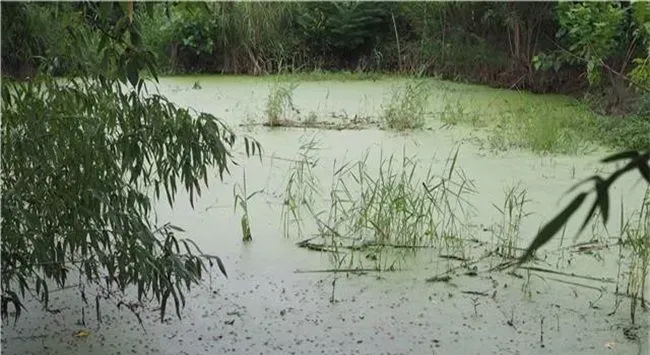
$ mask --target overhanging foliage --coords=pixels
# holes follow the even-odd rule
[[[178,318],[185,303],[185,292],[200,281],[208,265],[215,261],[224,276],[227,272],[219,257],[203,254],[198,246],[189,239],[180,238],[181,228],[168,224],[156,226],[152,220],[153,202],[164,194],[171,206],[180,187],[189,193],[191,204],[215,175],[221,178],[233,162],[231,152],[237,141],[234,133],[212,114],[194,113],[171,103],[162,96],[146,94],[140,71],[146,67],[157,81],[153,54],[141,48],[139,28],[133,18],[132,3],[101,3],[98,29],[101,33],[97,51],[108,69],[111,62],[117,70],[99,70],[78,62],[84,73],[71,80],[53,80],[46,67],[34,81],[22,82],[2,80],[2,189],[1,312],[3,317],[8,317],[10,303],[15,309],[16,319],[20,316],[26,294],[35,293],[47,309],[52,284],[64,288],[73,276],[77,277],[83,300],[87,302],[85,286],[91,284],[97,286],[96,302],[98,311],[100,298],[123,297],[134,291],[139,302],[154,301],[160,304],[161,320],[165,313],[168,299],[173,300]],[[260,154],[260,145],[252,139],[243,138],[248,155]],[[106,22],[108,14],[118,14],[116,22]],[[73,28],[69,28],[71,34],[80,34]]]

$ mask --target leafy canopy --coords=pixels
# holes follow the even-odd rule
[[[601,83],[603,67],[611,71],[615,70],[607,63],[623,60],[617,67],[615,74],[620,75],[626,75],[629,61],[631,64],[628,79],[632,79],[631,84],[647,88],[650,75],[650,68],[648,61],[650,50],[648,39],[650,34],[650,4],[643,1],[635,1],[625,6],[620,2],[560,2],[556,9],[557,17],[560,28],[556,35],[558,50],[547,53],[539,53],[533,60],[534,68],[544,70],[552,68],[557,70],[565,64],[585,66],[588,81],[592,84]]]

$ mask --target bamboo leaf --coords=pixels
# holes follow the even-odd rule
[[[537,250],[544,245],[567,223],[569,219],[577,210],[582,204],[588,194],[583,192],[574,198],[572,202],[553,219],[544,226],[538,233],[522,257],[518,261],[518,265],[528,260],[534,253]]]
[[[139,68],[137,63],[134,59],[130,59],[127,63],[125,68],[126,72],[126,76],[130,84],[134,87],[138,84],[139,78]]]
[[[171,294],[172,294],[175,307],[176,314],[179,320],[181,320],[180,307],[180,302],[179,297],[173,287],[174,286],[170,286]]]
[[[180,232],[184,232],[186,231],[182,228],[178,226],[171,224],[169,224],[168,227],[173,230]]]
[[[27,291],[36,289],[37,296],[46,305],[49,300],[48,284],[43,277],[49,277],[62,287],[67,283],[71,264],[78,270],[81,284],[97,283],[111,294],[134,287],[139,301],[154,300],[161,305],[161,322],[165,315],[170,296],[174,298],[178,316],[186,296],[179,290],[199,283],[205,267],[204,258],[213,263],[192,240],[182,240],[183,249],[174,234],[185,230],[170,224],[156,230],[153,223],[155,211],[148,196],[152,191],[158,200],[163,190],[168,203],[172,207],[180,189],[189,196],[192,205],[208,185],[207,173],[218,169],[221,179],[235,162],[232,153],[236,138],[232,130],[212,114],[198,113],[198,120],[187,109],[177,106],[162,96],[148,93],[139,71],[146,68],[157,78],[155,58],[151,52],[131,45],[139,45],[141,33],[138,23],[129,21],[128,16],[133,14],[129,1],[124,4],[87,4],[98,31],[91,36],[72,26],[66,27],[76,54],[96,58],[92,65],[75,61],[75,57],[65,58],[65,64],[75,68],[75,80],[63,83],[44,70],[38,81],[12,83],[2,81],[2,182],[2,245],[3,265],[30,265],[12,273],[6,273],[6,285],[15,285],[15,290],[6,290],[1,303],[3,317],[8,315],[8,307],[15,304],[17,320],[23,310],[22,301]],[[247,155],[261,154],[261,145],[253,139],[245,138]],[[221,259],[217,258],[218,269],[227,278],[226,270]],[[99,299],[95,298],[95,312],[100,321]],[[252,198],[257,192],[247,196],[244,190],[243,198]],[[81,300],[85,302],[86,293],[81,291]],[[89,48],[97,53],[84,53]]]
[[[640,158],[637,164],[637,167],[639,171],[642,176],[646,181],[646,182],[650,184],[650,164],[649,166],[650,159],[650,153],[646,153],[644,157],[640,157]]]
[[[602,159],[601,162],[604,163],[608,163],[621,160],[624,160],[633,159],[640,155],[637,151],[625,151],[618,153],[614,154]]]
[[[163,322],[166,311],[166,309],[167,301],[171,292],[168,290],[166,290],[163,294],[161,298],[160,316],[161,322]]]
[[[227,278],[228,278],[225,267],[220,257],[216,256],[214,258],[216,259],[217,263],[217,265],[221,273]]]
[[[604,183],[597,185],[597,202],[599,206],[603,221],[606,224],[609,219],[609,199],[608,188],[609,186]]]

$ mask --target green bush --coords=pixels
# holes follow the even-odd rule
[[[97,46],[99,37],[90,30],[80,12],[74,10],[73,4],[67,3],[3,3],[2,8],[2,57],[3,75],[28,76],[33,78],[40,69],[45,69],[50,73],[57,76],[68,75],[74,75],[80,72],[82,66],[93,67],[99,64],[96,56],[91,55]],[[72,27],[76,31],[69,31]]]
[[[390,3],[380,2],[317,2],[313,3],[304,3],[301,14],[296,18],[297,30],[301,39],[312,55],[323,56],[332,55],[340,59],[350,59],[350,57],[357,57],[375,47],[383,37],[390,34],[391,12],[394,5]]]

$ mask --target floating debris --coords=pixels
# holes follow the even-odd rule
[[[90,335],[90,331],[85,329],[81,329],[83,330],[74,331],[72,335],[75,337],[86,337]]]

